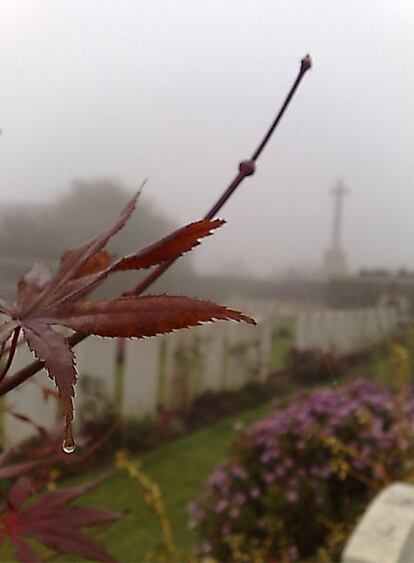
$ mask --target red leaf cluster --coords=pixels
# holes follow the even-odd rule
[[[52,327],[61,325],[86,335],[90,334],[106,337],[118,337],[139,338],[157,335],[219,319],[224,320],[231,319],[254,324],[254,320],[241,313],[213,303],[182,296],[156,295],[139,296],[132,290],[125,292],[123,296],[113,299],[85,301],[86,296],[114,272],[144,269],[176,259],[199,244],[200,240],[222,225],[224,221],[203,219],[185,226],[138,252],[113,260],[104,248],[110,239],[125,225],[136,205],[139,192],[127,205],[115,222],[98,235],[76,248],[66,251],[63,255],[57,270],[53,276],[44,265],[37,264],[18,282],[18,299],[16,304],[0,303],[0,312],[8,316],[9,320],[0,327],[0,345],[3,351],[9,338],[13,335],[5,370],[0,378],[4,377],[11,363],[20,331],[35,356],[42,361],[51,378],[55,381],[63,404],[66,422],[65,451],[72,451],[74,447],[72,432],[74,386],[77,378],[74,354],[66,339]]]
[[[41,561],[32,547],[27,541],[27,538],[36,540],[56,552],[61,553],[70,553],[86,559],[108,562],[116,561],[99,542],[84,533],[83,528],[108,524],[113,522],[123,515],[99,508],[76,506],[72,506],[71,502],[98,485],[104,478],[100,478],[71,488],[45,493],[39,497],[35,497],[32,482],[26,477],[20,477],[10,490],[4,510],[0,514],[0,543],[6,539],[12,543],[17,559],[24,563],[36,563]]]

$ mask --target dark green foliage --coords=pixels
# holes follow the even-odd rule
[[[301,351],[292,347],[287,357],[287,366],[294,380],[299,383],[306,385],[313,385],[317,383],[332,381],[338,377],[342,370],[342,364],[339,359],[333,356],[316,349]]]

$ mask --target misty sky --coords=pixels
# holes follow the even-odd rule
[[[204,270],[235,267],[243,262],[246,268],[261,275],[291,267],[317,269],[328,244],[331,226],[332,200],[329,191],[341,177],[352,192],[346,199],[344,241],[352,267],[414,267],[414,4],[412,0],[250,0],[0,0],[1,85],[0,90],[0,201],[58,198],[74,178],[118,177],[134,188],[145,177],[150,178],[144,195],[179,222],[195,220],[204,214],[234,174],[239,160],[249,156],[268,127],[298,70],[301,57],[309,52],[314,64],[274,138],[259,161],[257,174],[246,182],[220,215],[229,223],[194,254],[195,264]]]

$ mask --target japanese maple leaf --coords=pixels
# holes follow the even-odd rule
[[[49,375],[55,382],[63,404],[66,422],[66,450],[71,450],[73,441],[72,430],[74,389],[77,378],[74,354],[66,339],[53,327],[64,326],[86,335],[90,334],[105,337],[118,337],[139,338],[153,336],[219,319],[224,320],[230,319],[255,324],[254,320],[239,312],[210,302],[182,296],[158,295],[139,296],[131,290],[117,298],[101,300],[85,300],[89,293],[114,272],[144,269],[175,259],[198,245],[201,239],[209,235],[225,222],[221,220],[202,220],[186,225],[144,249],[113,261],[105,248],[111,237],[124,227],[135,207],[139,192],[128,204],[114,223],[97,236],[63,254],[57,271],[52,275],[44,265],[37,264],[18,282],[18,301],[13,305],[0,300],[0,312],[10,318],[0,328],[0,345],[3,350],[8,339],[13,337],[4,375],[10,365],[20,331],[36,358],[42,361]]]
[[[71,488],[44,493],[41,497],[33,495],[34,491],[31,481],[26,477],[20,477],[10,490],[5,507],[0,514],[0,542],[7,539],[12,543],[17,559],[24,563],[33,563],[42,561],[28,542],[27,538],[33,539],[59,553],[70,553],[86,559],[108,562],[115,562],[114,557],[100,544],[94,539],[84,533],[83,528],[111,523],[123,516],[100,508],[77,506],[72,506],[71,502],[98,485],[104,478],[100,478]]]

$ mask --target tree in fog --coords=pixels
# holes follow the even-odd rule
[[[29,268],[33,262],[41,260],[53,265],[58,259],[64,249],[72,248],[106,227],[127,203],[130,199],[132,190],[125,187],[120,181],[107,179],[75,180],[68,191],[62,198],[51,204],[13,205],[5,208],[0,216],[0,257],[6,262],[16,262],[25,269]],[[158,212],[153,204],[149,202],[144,193],[139,199],[137,208],[126,227],[109,244],[109,251],[115,255],[133,252],[177,228],[176,224]],[[161,287],[164,289],[192,271],[189,259],[185,258],[174,266]],[[121,283],[115,280],[110,287],[114,290]],[[119,277],[131,277],[130,273]]]

